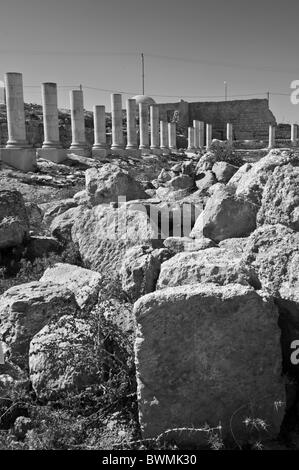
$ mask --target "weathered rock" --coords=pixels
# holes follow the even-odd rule
[[[27,238],[29,231],[29,222],[24,201],[22,195],[18,191],[14,190],[12,191],[4,190],[0,192],[0,249],[21,245],[23,241]]]
[[[232,186],[237,187],[238,184],[241,179],[245,174],[249,172],[249,171],[252,167],[252,164],[247,162],[239,168],[237,172],[236,171],[230,179],[229,178],[228,184]]]
[[[208,248],[215,247],[217,246],[215,242],[207,238],[194,239],[189,237],[169,237],[164,240],[164,245],[171,253],[176,254],[182,252],[186,252],[204,250]]]
[[[157,178],[159,182],[164,183],[167,181],[171,180],[172,177],[171,176],[169,172],[164,169],[163,168]]]
[[[196,238],[207,237],[218,243],[227,238],[246,237],[256,228],[256,219],[257,207],[255,204],[243,197],[238,197],[228,188],[221,188],[216,189],[208,201],[203,212],[199,216],[190,234],[191,237]]]
[[[215,175],[217,180],[222,183],[227,183],[231,178],[238,170],[238,167],[235,166],[228,163],[224,161],[218,161],[220,162],[216,162],[213,166],[212,171]]]
[[[149,246],[139,246],[131,248],[127,251],[121,267],[120,274],[123,291],[134,301],[140,297],[155,290],[157,280],[159,275],[161,263],[161,257],[169,255],[168,250],[154,250]]]
[[[192,188],[179,189],[175,190],[173,188],[169,187],[159,187],[156,191],[156,197],[160,199],[162,201],[178,201],[190,195],[192,191]]]
[[[147,199],[148,197],[141,184],[132,177],[128,172],[113,164],[104,164],[100,169],[92,168],[87,170],[85,175],[86,179],[86,192],[92,205],[95,205],[112,202],[117,202],[119,197],[125,197],[127,201],[137,199]]]
[[[251,275],[261,287],[277,298],[283,298],[297,303],[299,312],[299,233],[279,224],[276,225],[264,225],[256,229],[249,238],[242,257],[243,264],[251,271]]]
[[[136,203],[133,209],[124,204],[117,208],[100,205],[84,212],[75,222],[72,229],[72,240],[78,245],[81,256],[86,266],[101,273],[105,271],[105,275],[114,274],[119,270],[126,250],[133,246],[138,245],[149,244],[155,247],[162,246],[163,240],[158,238],[159,232],[159,227],[155,225],[155,220],[150,225],[146,209],[143,205]]]
[[[78,192],[73,196],[74,202],[75,200],[76,205],[83,204],[88,204],[89,200],[89,198],[85,190],[83,190]]]
[[[231,253],[233,257],[241,257],[245,249],[248,239],[249,238],[229,238],[219,242],[219,248],[225,249],[226,251]]]
[[[53,397],[62,392],[74,391],[78,391],[93,383],[99,382],[100,378],[97,374],[98,370],[98,365],[95,361],[89,360],[90,354],[94,347],[94,337],[90,325],[82,319],[78,319],[68,315],[62,317],[56,322],[51,322],[35,335],[30,344],[29,359],[29,367],[31,383],[34,390],[38,397]]]
[[[21,367],[26,367],[28,364],[28,356],[29,344],[34,335],[44,327],[48,323],[51,318],[58,318],[63,315],[68,314],[75,315],[80,312],[74,294],[63,286],[54,285],[51,283],[34,282],[23,284],[10,288],[1,296],[0,311],[0,338],[5,344],[9,351],[10,360]]]
[[[40,236],[31,236],[26,246],[26,252],[29,258],[33,258],[42,257],[52,252],[57,253],[61,247],[58,241],[54,237]]]
[[[75,221],[80,220],[81,215],[85,212],[82,206],[78,206],[70,209],[66,211],[54,218],[50,226],[50,231],[52,236],[56,237],[59,241],[63,243],[71,241],[71,234],[72,226],[74,225]]]
[[[207,171],[199,174],[198,173],[197,178],[201,177],[195,181],[198,190],[198,194],[203,196],[207,196],[209,188],[216,183],[216,179],[214,173],[210,170]]]
[[[233,283],[248,285],[250,281],[248,270],[240,264],[240,258],[233,257],[231,252],[227,252],[225,249],[215,248],[209,248],[204,250],[179,253],[163,263],[162,262],[160,273],[157,284],[157,289],[162,289],[166,287],[180,286],[186,284],[195,284],[212,282],[216,284],[223,285]]]
[[[182,163],[181,170],[182,174],[185,174],[190,176],[193,177],[195,173],[195,166],[193,162],[191,161],[186,161]]]
[[[299,167],[294,167],[289,164],[281,167],[276,167],[273,172],[269,177],[264,189],[261,204],[261,208],[257,215],[257,225],[270,224],[282,224],[288,226],[297,231],[299,231]]]
[[[217,159],[214,153],[210,152],[208,152],[202,156],[199,160],[196,167],[196,174],[197,174],[210,170],[212,170],[212,168]]]
[[[202,284],[164,289],[144,296],[135,303],[134,308],[138,326],[135,345],[140,423],[143,438],[155,437],[166,430],[181,427],[202,428],[206,423],[212,427],[218,426],[221,421],[223,438],[231,436],[231,428],[240,442],[246,433],[244,421],[247,417],[263,417],[274,435],[278,433],[282,418],[283,406],[277,412],[274,402],[285,402],[284,389],[281,377],[280,332],[277,325],[278,311],[273,303],[262,299],[252,288],[235,284],[220,286],[213,284]]]
[[[173,189],[174,190],[188,189],[193,187],[194,185],[194,179],[189,176],[185,174],[184,175],[180,175],[173,178],[165,183],[165,186]]]
[[[48,225],[50,225],[53,220],[58,216],[64,213],[70,209],[73,208],[77,207],[77,202],[72,198],[68,198],[70,199],[65,199],[58,201],[53,202],[47,209],[44,214],[44,223]]]
[[[277,166],[283,166],[289,164],[293,166],[299,166],[299,153],[291,150],[288,151],[272,150],[268,155],[262,158],[256,163],[252,167],[248,172],[243,175],[238,184],[236,190],[236,196],[243,196],[260,206],[262,198],[263,191],[269,177]]]
[[[77,303],[81,309],[90,309],[97,303],[98,297],[102,282],[102,276],[97,272],[74,265],[66,263],[57,263],[52,267],[47,268],[40,280],[42,282],[57,284],[65,287],[74,293]]]
[[[38,233],[40,230],[42,226],[43,218],[43,212],[42,210],[36,203],[32,202],[26,202],[25,205],[28,218],[29,222],[30,230],[36,233]]]

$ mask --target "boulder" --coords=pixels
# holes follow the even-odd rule
[[[104,203],[117,202],[119,197],[123,197],[127,201],[137,199],[147,199],[148,197],[141,184],[137,181],[125,170],[121,169],[118,165],[108,163],[99,168],[92,168],[87,170],[85,174],[86,182],[86,192],[90,202],[93,205],[103,204]]]
[[[268,155],[262,158],[252,166],[250,170],[243,175],[238,184],[236,190],[236,195],[245,197],[260,207],[264,188],[270,176],[276,167],[290,164],[293,166],[299,166],[299,152],[291,150],[286,151],[272,150]]]
[[[186,174],[184,174],[175,177],[165,183],[165,187],[172,188],[172,190],[189,189],[190,187],[190,189],[194,186],[194,182],[193,178],[192,178]]]
[[[219,161],[214,164],[212,168],[212,172],[215,174],[217,181],[223,183],[227,183],[231,178],[238,170],[238,167],[224,161]]]
[[[212,170],[212,168],[217,159],[214,153],[209,151],[202,156],[201,157],[198,162],[196,166],[196,174],[197,174],[210,170]]]
[[[192,188],[191,187],[183,189],[175,189],[171,187],[159,187],[156,191],[156,197],[160,199],[162,201],[178,201],[189,196],[192,192]]]
[[[241,179],[245,174],[249,172],[249,171],[252,167],[252,164],[247,162],[248,163],[243,164],[233,175],[230,179],[229,178],[228,184],[232,186],[237,187],[238,184]]]
[[[64,213],[70,209],[73,208],[77,207],[77,202],[73,199],[75,198],[68,198],[70,199],[65,199],[58,201],[53,202],[50,206],[48,206],[44,214],[44,223],[48,225],[50,225],[53,220],[58,216]]]
[[[39,331],[53,318],[58,318],[63,315],[67,314],[76,315],[80,311],[73,293],[63,286],[55,285],[51,283],[42,283],[34,281],[16,286],[9,289],[1,296],[0,309],[0,339],[5,343],[5,347],[8,349],[10,360],[21,367],[27,367],[28,363],[28,356],[29,344],[34,335]]]
[[[281,376],[280,332],[277,324],[278,318],[278,310],[272,302],[262,298],[253,288],[236,284],[221,286],[213,284],[199,284],[163,289],[144,296],[135,303],[134,307],[137,323],[137,335],[135,343],[135,358],[137,374],[137,391],[142,438],[153,438],[170,429],[186,427],[190,428],[217,427],[221,421],[223,439],[231,437],[231,430],[238,439],[238,443],[248,439],[244,422],[247,417],[264,419],[274,435],[279,432],[284,406],[276,408],[274,403],[285,402],[284,387]],[[184,437],[183,431],[178,437],[181,441]],[[269,437],[267,428],[263,437]],[[197,437],[197,433],[193,434],[193,442]]]
[[[212,282],[221,285],[229,284],[235,282],[241,284],[248,285],[250,281],[250,277],[247,269],[241,266],[241,262],[240,257],[233,257],[231,252],[227,252],[225,249],[215,248],[209,248],[199,251],[185,252],[179,253],[163,263],[162,262],[160,273],[157,284],[157,289],[162,289],[166,287],[180,286],[186,284],[195,284]]]
[[[211,239],[216,242],[229,238],[244,237],[248,236],[256,228],[256,220],[257,206],[253,203],[245,198],[240,196],[236,196],[229,188],[221,187],[216,189],[208,200],[204,210],[198,218],[190,234],[191,238],[200,238],[203,236]]]
[[[131,300],[135,301],[140,297],[155,290],[157,280],[159,275],[161,263],[166,258],[170,256],[169,252],[165,249],[155,250],[148,246],[138,246],[132,248],[127,251],[123,261],[120,273],[123,291],[128,295]]]
[[[215,247],[217,246],[215,242],[207,238],[193,239],[189,237],[181,237],[175,236],[173,237],[169,237],[164,240],[164,245],[172,254],[176,254],[182,252],[186,252],[204,250],[208,248]]]
[[[99,370],[99,366],[96,361],[91,359],[91,353],[94,349],[94,335],[90,326],[85,320],[66,315],[62,317],[56,322],[52,321],[34,336],[30,343],[29,358],[29,370],[31,383],[36,395],[40,398],[52,398],[57,396],[61,396],[61,392],[77,392],[94,383],[98,383],[101,378],[98,374]]]
[[[89,200],[89,198],[85,190],[84,190],[77,192],[73,197],[74,202],[75,200],[76,205],[84,204],[88,204]]]
[[[226,251],[231,253],[233,257],[241,257],[245,249],[248,239],[249,238],[229,238],[219,242],[219,248],[225,249]]]
[[[213,185],[216,183],[216,179],[214,173],[210,170],[207,171],[199,174],[197,176],[196,182],[195,182],[198,189],[198,194],[202,196],[207,196],[208,194],[208,189]]]
[[[81,215],[85,212],[82,206],[78,206],[70,209],[55,217],[52,222],[50,226],[50,231],[51,235],[58,239],[61,243],[66,243],[71,241],[71,232],[73,224],[79,219]]]
[[[74,265],[66,263],[57,263],[52,267],[47,268],[40,280],[40,282],[51,283],[66,287],[68,289],[74,294],[77,303],[81,309],[87,309],[89,310],[97,303],[98,297],[102,282],[102,276],[97,272]]]
[[[23,197],[18,191],[14,190],[10,191],[6,190],[2,190],[0,193],[0,249],[3,249],[21,245],[28,236],[30,227],[29,226],[29,221]]]
[[[299,232],[299,167],[293,167],[290,163],[281,167],[276,167],[273,172],[269,177],[264,189],[261,203],[261,207],[257,215],[257,225],[270,224],[283,224]]]
[[[100,205],[84,211],[82,215],[77,218],[72,228],[72,240],[78,244],[79,251],[86,266],[91,269],[107,275],[115,274],[120,269],[126,250],[136,245],[140,245],[149,244],[155,247],[162,247],[163,240],[159,238],[159,228],[153,219],[150,224],[145,205],[136,202],[134,209],[125,204],[115,207]]]

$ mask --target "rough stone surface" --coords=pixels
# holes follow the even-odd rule
[[[86,179],[86,192],[90,202],[92,205],[96,205],[104,203],[117,202],[119,196],[125,197],[127,201],[137,199],[147,199],[148,197],[141,184],[132,177],[127,171],[123,170],[116,165],[110,164],[105,164],[100,169],[92,168],[87,170],[85,175]]]
[[[75,207],[78,205],[76,201],[72,198],[68,198],[70,199],[65,199],[58,201],[56,201],[50,205],[47,209],[44,214],[44,222],[49,226],[54,219],[54,218],[62,214],[70,209]]]
[[[212,170],[212,168],[217,159],[214,153],[210,152],[208,152],[202,156],[198,162],[196,168],[196,174],[204,172],[210,170]]]
[[[218,162],[216,162],[213,166],[212,171],[215,175],[218,182],[225,183],[227,183],[234,174],[238,171],[238,167],[235,166],[229,163],[222,161]]]
[[[155,437],[168,429],[179,427],[203,427],[206,423],[211,426],[218,426],[221,420],[223,438],[231,436],[230,425],[240,441],[246,432],[244,421],[246,417],[262,417],[269,425],[274,435],[279,431],[282,407],[278,413],[273,403],[278,401],[285,402],[284,389],[281,377],[280,331],[277,325],[278,312],[274,304],[262,299],[252,288],[235,284],[220,286],[213,284],[203,284],[163,289],[144,296],[135,303],[134,308],[138,326],[135,345],[140,423],[143,438]]]
[[[29,222],[24,201],[21,193],[15,190],[11,191],[4,190],[0,192],[0,249],[4,249],[22,244],[23,240],[28,236],[29,230]]]
[[[194,179],[189,176],[185,174],[184,175],[180,175],[173,178],[165,183],[165,186],[173,189],[174,190],[186,189],[191,188],[194,186]]]
[[[61,248],[59,243],[54,237],[38,236],[31,236],[26,246],[26,252],[29,257],[32,258],[42,257],[52,252],[57,253]]]
[[[249,171],[252,167],[252,164],[250,163],[246,163],[240,167],[233,175],[229,180],[228,183],[230,185],[236,187],[241,179],[245,174],[249,172]]]
[[[240,265],[240,258],[233,257],[231,252],[227,252],[225,249],[215,248],[208,248],[208,249],[192,252],[184,252],[178,254],[161,264],[161,269],[157,284],[157,289],[162,289],[166,287],[180,286],[186,284],[195,284],[212,282],[216,284],[223,285],[235,282],[241,284],[249,285],[250,277],[248,271]]]
[[[74,293],[77,303],[81,309],[91,308],[96,304],[101,286],[102,282],[102,277],[99,273],[77,266],[65,263],[56,263],[53,267],[47,268],[40,280],[42,282],[57,284],[65,287]]]
[[[63,243],[71,241],[71,231],[74,224],[80,217],[84,212],[82,206],[78,206],[70,209],[66,211],[54,218],[50,226],[50,231],[52,236],[56,237],[59,241]]]
[[[269,178],[269,177],[277,166],[283,166],[289,164],[293,166],[299,166],[299,153],[295,151],[287,150],[289,151],[272,150],[268,155],[262,158],[256,163],[252,167],[248,172],[243,175],[238,184],[236,190],[236,195],[240,196],[244,196],[249,199],[255,204],[260,205],[264,188]]]
[[[207,237],[217,242],[219,242],[227,238],[246,237],[256,228],[256,220],[257,206],[243,197],[236,197],[233,192],[228,189],[221,187],[214,191],[213,195],[209,199],[203,211],[198,218],[190,234],[191,237],[196,238]]]
[[[276,167],[266,183],[263,193],[261,204],[261,208],[257,215],[257,225],[270,224],[277,224],[279,223],[288,226],[297,231],[299,231],[299,167],[294,167],[289,164],[281,167]]]
[[[30,344],[29,359],[29,365],[30,379],[34,390],[38,397],[52,397],[62,392],[73,391],[78,391],[93,383],[97,382],[101,379],[97,375],[97,364],[92,364],[87,359],[93,347],[93,335],[90,327],[87,322],[82,319],[77,319],[69,315],[61,317],[57,322],[51,322],[35,335]]]
[[[75,222],[72,229],[72,240],[78,245],[81,256],[86,266],[105,275],[114,274],[121,268],[121,264],[126,250],[135,245],[140,245],[149,244],[156,247],[162,246],[163,240],[158,240],[158,228],[154,224],[149,224],[146,210],[143,206],[136,204],[134,209],[125,205],[118,208],[100,205],[84,212]],[[138,206],[140,210],[136,210]]]
[[[26,202],[25,205],[28,218],[29,222],[30,230],[36,233],[38,233],[41,228],[43,220],[43,212],[42,210],[36,203],[32,202]]]
[[[170,252],[174,254],[182,252],[186,252],[204,250],[208,248],[215,247],[217,246],[215,242],[207,238],[193,239],[189,237],[169,237],[164,240],[164,245]]]
[[[197,178],[201,178],[196,180],[196,186],[199,192],[198,194],[205,196],[208,194],[208,189],[213,185],[216,183],[216,179],[214,173],[210,170],[207,171],[202,173],[198,173]]]
[[[67,314],[76,315],[79,311],[79,309],[73,293],[63,286],[54,285],[51,283],[41,283],[36,281],[15,286],[9,289],[1,296],[0,309],[0,338],[5,344],[9,351],[10,359],[19,366],[24,367],[28,366],[28,356],[29,344],[34,335],[44,327],[48,323],[51,318],[58,318],[63,315]]]

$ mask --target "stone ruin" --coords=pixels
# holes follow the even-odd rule
[[[64,161],[68,153],[99,159],[112,155],[124,156],[128,155],[137,157],[141,155],[166,155],[177,152],[177,123],[160,120],[160,105],[144,101],[139,103],[139,132],[137,132],[136,117],[137,105],[135,99],[129,98],[126,103],[127,131],[126,144],[123,129],[122,95],[118,93],[111,94],[112,138],[111,146],[107,145],[105,105],[97,105],[93,106],[94,122],[94,142],[92,149],[86,140],[84,116],[83,90],[71,90],[70,96],[72,141],[69,149],[63,149],[59,139],[59,130],[57,96],[57,85],[53,83],[42,83],[42,92],[44,140],[41,148],[35,149],[29,144],[26,135],[23,92],[23,82],[21,73],[5,73],[5,84],[7,115],[8,139],[5,148],[0,148],[0,160],[18,169],[25,171],[33,171],[37,156],[58,163]],[[188,146],[185,153],[193,154],[204,148],[209,149],[212,142],[212,124],[197,120],[193,120],[193,126],[188,127]],[[268,148],[275,148],[275,126],[270,123]],[[226,132],[226,140],[233,145],[233,123],[227,123]],[[293,124],[291,128],[291,145],[297,146],[297,125]]]

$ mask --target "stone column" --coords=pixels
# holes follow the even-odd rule
[[[84,115],[83,94],[83,90],[71,90],[70,94],[71,110],[71,118],[72,138],[72,142],[70,147],[70,151],[75,154],[81,156],[90,156],[90,150],[86,142],[85,129]]]
[[[7,116],[8,138],[6,148],[0,150],[0,160],[18,169],[25,171],[31,171],[35,168],[36,160],[36,150],[31,147],[28,143],[26,136],[25,118],[23,92],[23,82],[21,73],[5,73],[5,87]]]
[[[136,156],[134,157],[140,156],[140,152],[137,145],[137,141],[136,120],[136,115],[137,109],[136,100],[131,98],[127,100],[127,104],[126,108],[127,114],[127,136],[126,155]]]
[[[66,157],[66,151],[62,147],[60,143],[58,114],[57,91],[57,87],[56,83],[42,83],[42,97],[43,115],[44,137],[43,147],[36,150],[39,157],[58,163],[64,161]]]
[[[151,143],[150,150],[151,148],[151,153],[155,155],[161,155],[161,150],[159,144],[159,106],[156,104],[150,106],[150,115],[151,137]]]
[[[231,123],[227,123],[226,130],[226,137],[227,141],[231,144],[233,143],[233,127]]]
[[[123,156],[124,154],[123,129],[122,125],[123,123],[122,117],[123,119],[122,112],[122,95],[114,92],[111,96],[111,106],[112,128],[112,135],[111,154],[116,155]]]
[[[141,150],[141,154],[150,154],[149,145],[149,106],[145,103],[140,103],[139,106],[139,120],[140,140],[140,144],[139,149]]]
[[[269,142],[268,147],[269,149],[275,147],[275,126],[270,124],[269,129]]]
[[[169,154],[168,139],[168,125],[166,121],[162,121],[161,119],[160,124],[160,148],[162,152],[162,154]]]
[[[187,152],[192,153],[196,152],[195,151],[195,128],[193,127],[188,127],[188,145]]]
[[[298,128],[297,124],[292,124],[291,127],[291,141],[293,146],[296,146],[297,144]]]
[[[170,122],[172,123],[168,123],[168,132],[169,148],[171,151],[175,151],[177,150],[176,141],[176,123],[174,122]]]
[[[194,144],[195,150],[198,150],[200,147],[200,121],[196,120],[193,120],[194,134]]]
[[[106,122],[105,105],[93,105],[94,129],[94,143],[92,149],[92,155],[94,159],[101,158],[105,158],[108,154],[107,150],[106,135]]]
[[[199,122],[199,148],[203,148],[204,146],[204,138],[205,126],[204,122],[200,121]]]
[[[206,149],[209,149],[211,145],[212,139],[212,124],[206,124]]]

